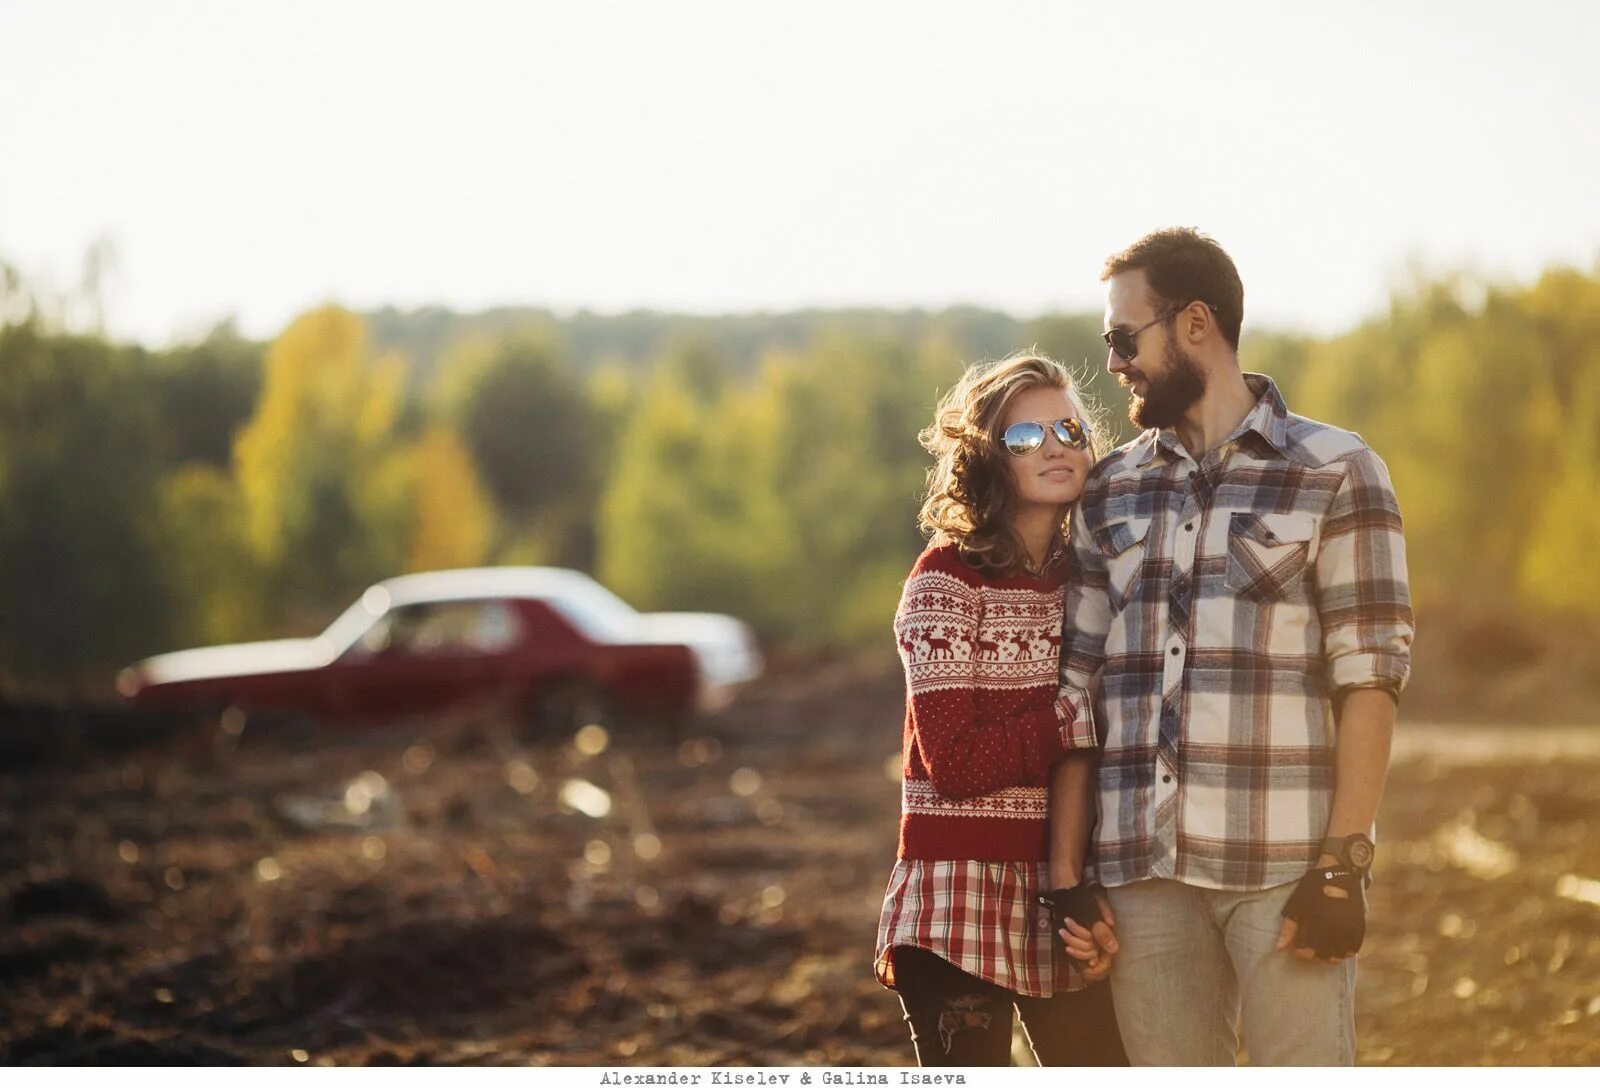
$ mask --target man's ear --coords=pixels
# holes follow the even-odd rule
[[[1194,301],[1179,316],[1178,321],[1184,337],[1190,344],[1197,344],[1203,340],[1209,331],[1215,327],[1215,315],[1203,302]]]

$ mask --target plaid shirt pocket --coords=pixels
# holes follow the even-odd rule
[[[1316,519],[1305,515],[1235,512],[1230,515],[1227,587],[1242,599],[1263,603],[1281,600],[1296,594],[1301,590],[1310,561],[1316,533]]]
[[[1108,583],[1108,597],[1113,610],[1120,611],[1130,597],[1143,563],[1146,539],[1151,523],[1151,518],[1126,518],[1105,523],[1095,530],[1093,535],[1097,548],[1105,560]]]

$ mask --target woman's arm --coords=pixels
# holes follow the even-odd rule
[[[1051,888],[1070,888],[1083,881],[1089,838],[1097,814],[1094,793],[1098,753],[1074,753],[1056,765],[1051,776],[1049,881]]]
[[[1090,835],[1096,819],[1096,777],[1099,756],[1097,752],[1073,753],[1059,763],[1052,772],[1050,798],[1050,854],[1048,879],[1051,890],[1070,888],[1094,879],[1087,861]],[[1113,931],[1114,919],[1104,893],[1095,888],[1101,919],[1089,931],[1071,921],[1059,934],[1070,956],[1082,963],[1086,978],[1094,982],[1110,973],[1113,957],[1120,948]]]

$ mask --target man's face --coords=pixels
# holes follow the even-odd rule
[[[1129,362],[1108,349],[1107,369],[1131,395],[1129,417],[1138,427],[1172,427],[1205,392],[1206,377],[1197,360],[1176,340],[1173,321],[1157,319],[1167,316],[1152,297],[1144,271],[1140,269],[1114,275],[1108,282],[1105,330],[1120,328],[1130,333],[1142,329],[1135,338],[1136,356]]]

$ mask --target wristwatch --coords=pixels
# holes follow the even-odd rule
[[[1373,863],[1375,848],[1371,839],[1365,834],[1357,833],[1342,837],[1329,837],[1324,839],[1320,848],[1321,852],[1338,858],[1342,864],[1363,875],[1369,871]]]

